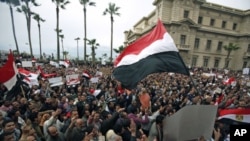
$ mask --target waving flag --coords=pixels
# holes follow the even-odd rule
[[[114,68],[113,74],[116,79],[122,83],[123,87],[130,89],[135,88],[138,82],[148,75],[153,73],[162,72],[170,72],[179,73],[187,75],[190,75],[180,56],[178,51],[172,38],[168,33],[165,28],[161,21],[159,20],[156,26],[153,30],[130,45],[126,47],[124,51],[117,57],[114,63],[115,70]]]
[[[37,79],[39,75],[39,74],[34,73],[27,70],[23,68],[18,68],[18,72],[22,75],[24,76],[24,77],[23,81],[30,85],[30,87],[33,85],[39,85],[38,79]]]
[[[59,65],[62,65],[66,67],[67,68],[68,68],[70,64],[69,60],[65,60],[63,61],[59,61]]]
[[[0,69],[0,83],[3,83],[8,90],[12,89],[12,87],[14,87],[17,81],[17,77],[18,71],[14,61],[14,57],[12,53],[10,52],[9,56],[8,54],[8,59],[4,66],[1,68]]]

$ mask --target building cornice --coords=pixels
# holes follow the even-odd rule
[[[144,17],[143,17],[133,26],[136,27],[137,26],[144,21],[147,21],[149,19],[155,14],[156,10],[153,10],[148,16]]]
[[[240,16],[244,16],[250,14],[250,9],[248,10],[242,10],[233,8],[220,5],[212,3],[205,3],[201,5],[201,7],[206,8],[217,11],[221,12],[228,13]]]
[[[250,34],[248,33],[241,34],[237,32],[222,31],[219,31],[214,29],[201,27],[196,30],[198,31],[210,33],[213,33],[223,35],[235,37],[250,37]]]

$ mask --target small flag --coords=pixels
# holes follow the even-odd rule
[[[223,81],[223,84],[226,85],[230,85],[234,83],[236,82],[234,81],[236,81],[234,77],[231,77]]]
[[[65,61],[59,61],[59,65],[62,65],[66,67],[67,69],[69,67],[70,63],[68,60],[63,60]]]
[[[218,119],[230,119],[238,122],[249,123],[250,123],[250,108],[246,109],[224,109],[219,111],[219,115]]]

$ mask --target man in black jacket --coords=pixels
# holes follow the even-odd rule
[[[119,113],[125,110],[123,109],[125,108],[121,108],[117,110],[118,111],[114,113],[111,118],[108,117],[102,122],[100,130],[103,136],[104,135],[105,135],[108,130],[111,129],[112,129],[112,128],[115,124],[117,120],[119,117]]]

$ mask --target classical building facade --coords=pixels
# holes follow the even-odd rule
[[[226,67],[235,70],[240,70],[246,67],[250,67],[250,10],[241,10],[206,2],[205,0],[154,0],[155,10],[151,12],[148,16],[142,18],[135,24],[132,30],[126,31],[124,32],[125,36],[125,46],[133,42],[137,39],[151,30],[155,25],[158,19],[161,19],[167,30],[174,40],[179,52],[187,66],[194,66],[212,68],[224,68]],[[241,48],[231,52],[228,59],[227,57],[228,53],[223,47],[231,43],[236,44]]]

